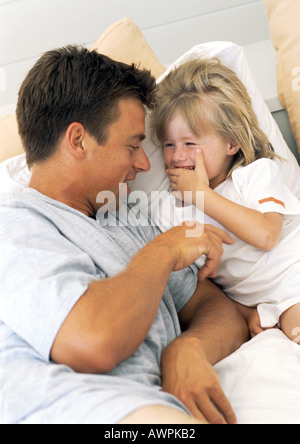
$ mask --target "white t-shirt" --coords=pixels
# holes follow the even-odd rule
[[[264,213],[273,212],[284,214],[284,223],[280,242],[272,251],[267,252],[251,246],[230,233],[236,242],[233,246],[224,245],[224,252],[216,281],[231,298],[244,305],[257,307],[263,328],[272,327],[278,323],[282,313],[300,301],[300,202],[283,182],[278,166],[271,159],[261,159],[245,167],[241,167],[234,171],[232,179],[226,180],[214,190],[224,197],[238,204]],[[176,207],[174,211],[180,224],[187,219],[186,214],[188,210]],[[203,213],[196,210],[196,218],[202,223],[210,223],[219,227],[221,226],[209,218],[203,219]],[[156,221],[161,228],[163,220],[164,226],[168,226],[166,213],[162,221],[161,216],[156,218]],[[203,258],[197,263],[199,267],[203,266]]]

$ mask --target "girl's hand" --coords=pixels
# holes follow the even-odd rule
[[[238,310],[245,319],[247,323],[249,330],[251,338],[253,338],[263,332],[267,330],[274,329],[279,329],[278,325],[275,326],[270,328],[262,328],[260,319],[257,308],[249,307],[242,305],[235,301],[233,301]]]
[[[275,329],[279,329],[278,325],[273,326],[275,327],[266,328],[262,328],[261,325],[260,316],[259,318],[258,310],[255,308],[249,308],[248,317],[246,320],[248,322],[248,326],[250,331],[251,338],[253,338],[263,332],[268,330]]]
[[[195,170],[187,170],[182,168],[172,169],[166,171],[168,175],[173,191],[181,193],[182,199],[185,197],[185,201],[187,200],[187,193],[184,197],[184,192],[192,192],[192,202],[189,198],[189,203],[196,203],[196,191],[205,191],[209,186],[209,180],[204,162],[203,153],[201,149],[197,149],[195,156]]]
[[[255,308],[250,308],[249,306],[248,310],[248,314],[244,317],[246,317],[246,322],[247,322],[250,333],[251,338],[253,338],[259,334],[265,331],[261,326],[260,318],[258,312],[259,311]]]
[[[264,331],[264,330],[261,326],[260,318],[258,312],[257,308],[253,307],[249,307],[244,305],[242,305],[235,301],[233,301],[234,305],[235,305],[242,316],[243,316],[247,323],[249,330],[251,338],[253,338]]]

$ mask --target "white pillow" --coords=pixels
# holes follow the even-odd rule
[[[300,198],[300,171],[298,163],[286,144],[280,131],[261,95],[249,67],[244,54],[243,48],[229,42],[212,42],[197,45],[171,65],[166,72],[158,81],[159,82],[173,69],[190,60],[201,58],[207,58],[216,57],[224,64],[233,70],[245,85],[252,100],[252,105],[258,117],[259,122],[262,129],[268,136],[277,154],[287,160],[283,162],[277,161],[286,183],[298,198]],[[151,171],[147,173],[139,174],[134,182],[131,186],[132,191],[143,191],[147,197],[141,201],[140,205],[144,210],[148,211],[148,206],[151,201],[150,197],[152,191],[165,191],[169,189],[169,182],[165,172],[165,167],[162,149],[155,146],[148,137],[143,145],[146,153],[151,163]],[[30,174],[26,165],[25,155],[22,155],[9,160],[0,165],[0,193],[11,192],[18,191],[28,185],[30,178]],[[134,193],[132,196],[133,203],[136,203]],[[152,194],[152,203],[155,207],[154,199]]]
[[[217,58],[225,65],[234,71],[245,85],[252,100],[252,106],[257,115],[261,129],[265,132],[273,146],[277,154],[287,161],[282,161],[276,160],[283,176],[286,184],[299,199],[300,197],[300,168],[294,156],[288,147],[259,90],[257,86],[254,78],[250,70],[242,47],[229,42],[212,42],[197,45],[171,65],[168,69],[158,81],[161,82],[171,70],[191,60],[202,58]],[[162,149],[154,146],[148,137],[144,143],[144,148],[152,167],[150,172],[138,175],[135,183],[131,187],[132,190],[141,190],[147,193],[147,198],[140,204],[145,211],[150,202],[151,191],[154,190],[164,191],[169,189],[169,182],[165,172],[164,160]],[[153,202],[153,194],[152,196],[152,208],[156,207],[157,203]]]
[[[31,175],[26,163],[25,153],[16,157],[7,160],[0,164],[0,194],[9,193],[20,192],[29,185]]]

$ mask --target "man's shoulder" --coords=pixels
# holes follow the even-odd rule
[[[31,230],[40,231],[43,224],[47,224],[48,228],[52,225],[42,212],[38,208],[38,204],[33,205],[27,195],[22,193],[17,193],[15,194],[4,194],[0,195],[0,236],[2,238],[9,235],[10,239],[17,231],[22,233],[24,237]]]
[[[15,220],[16,214],[21,214],[30,212],[30,206],[27,201],[27,197],[21,191],[20,193],[16,193],[0,194],[0,212],[1,218],[9,218]],[[2,219],[3,223],[6,219]]]
[[[2,211],[10,209],[13,211],[16,209],[21,208],[26,208],[30,207],[30,202],[31,198],[30,193],[28,193],[26,189],[21,191],[12,192],[6,193],[0,193],[0,210]]]

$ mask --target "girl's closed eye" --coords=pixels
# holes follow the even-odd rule
[[[175,148],[175,145],[173,143],[169,142],[165,143],[164,143],[163,147],[166,149],[167,148]]]
[[[186,144],[185,142],[185,146],[188,148],[193,148],[197,146],[199,146],[195,143],[191,142],[187,142]],[[166,149],[171,148],[175,148],[175,144],[171,143],[166,143],[162,146]]]

